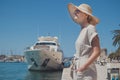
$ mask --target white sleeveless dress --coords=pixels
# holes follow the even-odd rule
[[[96,31],[96,30],[95,26],[91,25],[88,25],[88,26],[82,29],[79,35],[77,40],[76,41],[76,45],[75,43],[76,49],[75,57],[79,59],[77,61],[76,59],[76,64],[77,68],[78,68],[84,64],[85,64],[85,63],[91,54],[92,52],[92,48],[91,43],[93,39],[96,35],[98,35]],[[77,74],[78,78],[77,80],[97,80],[97,73],[96,68],[94,63],[92,63],[86,70],[82,72],[78,72]]]

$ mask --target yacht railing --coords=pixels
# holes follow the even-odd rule
[[[50,50],[50,47],[48,46],[40,46],[36,45],[38,46],[34,46],[34,49],[41,49]]]

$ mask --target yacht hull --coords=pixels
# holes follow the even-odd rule
[[[26,60],[28,64],[28,69],[31,70],[38,70],[42,71],[47,70],[62,70],[63,66],[62,68],[62,53],[61,52],[57,52],[46,50],[41,50],[38,49],[34,50],[28,50],[24,52]]]

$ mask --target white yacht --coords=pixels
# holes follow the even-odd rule
[[[45,37],[39,37],[37,42],[32,46],[30,48],[26,49],[24,53],[25,55],[26,60],[28,63],[28,69],[31,70],[38,70],[42,71],[47,70],[61,70],[63,67],[62,63],[63,59],[63,52],[60,48],[60,43],[59,45],[58,38],[56,37],[47,36]]]

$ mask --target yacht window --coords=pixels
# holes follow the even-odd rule
[[[36,45],[57,45],[54,43],[36,43]]]

